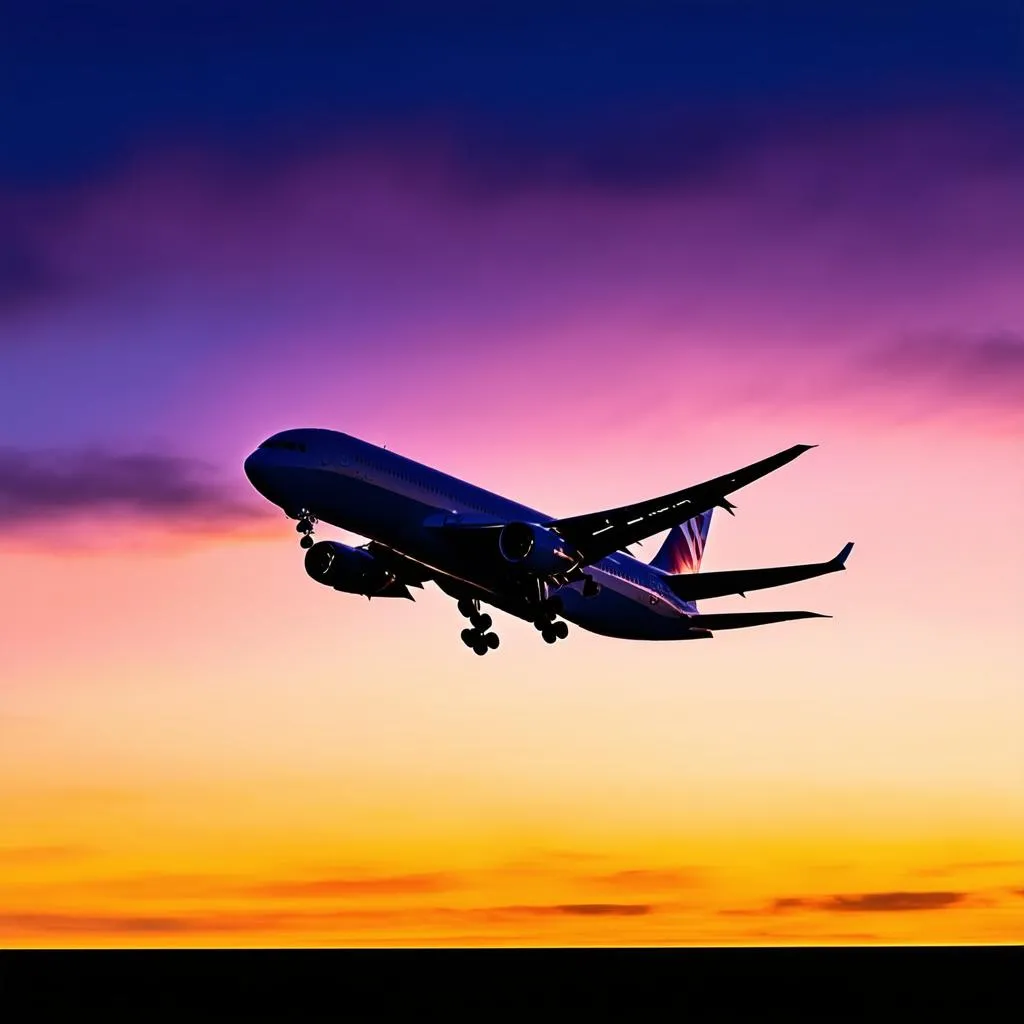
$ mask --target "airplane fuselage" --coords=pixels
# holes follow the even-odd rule
[[[248,457],[244,470],[256,489],[293,519],[310,512],[316,519],[365,537],[432,571],[436,584],[450,596],[482,601],[530,622],[535,614],[527,598],[517,592],[514,571],[493,557],[477,557],[463,545],[454,545],[441,525],[447,517],[457,523],[522,521],[544,525],[553,517],[387,450],[339,432],[309,428],[278,433]],[[584,596],[581,582],[559,587],[563,618],[591,632],[624,639],[667,640],[706,638],[709,631],[689,628],[687,609],[664,584],[665,573],[621,552],[588,565],[587,572],[601,588],[595,596]],[[483,527],[477,532],[479,551],[491,556],[497,551],[497,531]]]

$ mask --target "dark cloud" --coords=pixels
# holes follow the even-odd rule
[[[940,387],[944,393],[959,399],[982,399],[1003,398],[1024,404],[1024,335],[1008,331],[972,337],[954,334],[938,334],[902,340],[870,354],[861,362],[859,369],[864,376],[884,384],[903,384],[924,383]]]
[[[651,904],[621,903],[575,903],[573,904],[536,905],[519,905],[493,909],[483,913],[510,913],[514,915],[535,916],[640,916],[650,914],[654,908]]]
[[[82,884],[88,891],[136,899],[199,898],[231,898],[283,900],[327,900],[340,897],[362,897],[421,894],[451,891],[461,887],[460,877],[440,873],[266,880],[254,882],[237,876],[164,872],[151,872],[142,874],[91,880]]]
[[[556,906],[557,911],[564,914],[586,916],[635,916],[646,915],[652,912],[652,906],[647,904],[584,903],[586,904],[568,904]]]
[[[844,377],[844,385],[855,390],[866,388],[900,394],[900,414],[906,416],[916,411],[929,415],[954,415],[972,410],[988,417],[996,410],[1013,417],[1024,413],[1024,335],[1009,331],[977,336],[939,334],[902,340],[869,353],[855,362],[852,376]]]
[[[190,933],[257,931],[272,929],[283,923],[282,916],[262,914],[215,914],[199,916],[188,916],[72,913],[48,912],[0,912],[0,933],[16,936],[29,936],[37,934],[91,935],[113,934],[138,935],[142,934],[167,935]]]
[[[266,509],[259,502],[246,502],[231,495],[209,466],[187,457],[153,453],[121,454],[84,449],[76,451],[33,451],[0,447],[0,528],[31,526],[41,520],[123,513],[169,527],[216,525],[266,517]]]
[[[788,897],[775,899],[767,910],[774,913],[782,913],[798,910],[807,910],[831,912],[898,912],[942,909],[954,906],[962,902],[968,894],[961,892],[936,891],[928,892],[913,892],[894,891],[851,895],[834,895],[822,897]]]
[[[889,414],[903,421],[975,416],[1024,424],[1024,334],[1010,330],[979,333],[940,331],[898,338],[877,346],[836,357],[827,354],[817,369],[808,365],[806,373],[780,380],[769,390],[760,383],[748,387],[741,396],[751,407],[780,408],[801,404],[834,406],[836,399],[860,406],[870,401],[872,416]]]
[[[775,911],[784,911],[794,909],[800,909],[815,906],[815,901],[801,898],[789,897],[775,899],[771,905],[771,909]]]
[[[386,924],[433,925],[448,928],[454,922],[487,922],[495,924],[517,920],[563,916],[608,917],[647,915],[653,907],[639,904],[566,904],[558,905],[491,907],[457,909],[429,907],[374,910],[360,909],[333,911],[209,911],[192,914],[155,914],[0,911],[0,934],[26,938],[40,934],[89,935],[169,935],[222,933],[277,932],[284,930],[326,930]]]

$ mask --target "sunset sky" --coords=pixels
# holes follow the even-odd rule
[[[425,5],[372,4],[372,15],[273,5],[21,5],[0,34],[0,946],[580,945],[1009,942],[1024,938],[1024,22],[1019,4],[736,3],[665,5]],[[655,496],[727,472],[800,442],[820,447],[735,495],[736,517],[714,516],[702,567],[717,570],[821,560],[856,542],[845,573],[702,605],[705,610],[809,609],[834,616],[718,634],[711,642],[642,645],[583,633],[549,648],[530,625],[494,612],[501,649],[478,659],[460,643],[456,605],[430,584],[411,601],[369,601],[319,587],[305,575],[293,525],[249,487],[241,462],[270,433],[299,425],[340,429],[559,516]]]

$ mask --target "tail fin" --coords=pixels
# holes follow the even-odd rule
[[[652,567],[671,574],[694,573],[699,571],[713,511],[712,509],[683,523],[672,527],[661,548],[650,563]]]

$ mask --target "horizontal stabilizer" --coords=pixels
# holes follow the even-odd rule
[[[831,619],[831,616],[805,611],[770,611],[762,612],[712,614],[700,614],[689,616],[688,620],[692,628],[707,629],[712,631],[728,629],[734,629],[806,618],[822,617]]]
[[[665,583],[675,596],[685,601],[691,601],[737,594],[784,585],[842,570],[853,545],[851,541],[834,559],[826,562],[768,568],[701,573],[682,573],[664,577]]]

